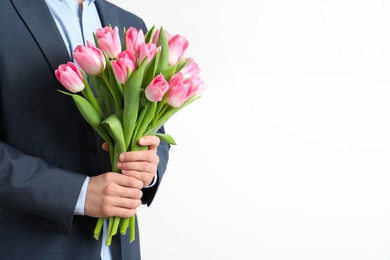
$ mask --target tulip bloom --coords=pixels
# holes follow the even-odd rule
[[[187,58],[186,62],[187,62],[180,72],[182,73],[184,78],[186,79],[190,79],[190,80],[198,78],[198,76],[200,73],[200,69],[197,63],[195,63],[193,58]]]
[[[146,88],[145,91],[145,95],[148,100],[152,102],[156,102],[161,101],[163,97],[167,91],[169,87],[168,83],[162,74],[160,74],[156,76]]]
[[[125,50],[118,54],[117,58],[116,59],[111,61],[113,71],[117,79],[120,83],[125,84],[125,82],[128,76],[128,71],[129,69],[131,73],[132,72],[134,71],[136,67],[136,58],[132,52],[128,50]]]
[[[189,44],[188,40],[184,37],[177,34],[176,35],[172,35],[166,31],[165,30],[166,36],[167,34],[169,53],[168,64],[172,66],[177,64],[183,56],[187,49],[189,45]],[[156,30],[156,31],[153,37],[153,41],[152,42],[157,45],[160,32],[160,30]]]
[[[188,95],[192,96],[192,95],[201,93],[202,92],[206,89],[206,84],[205,86],[203,80],[199,78],[200,70],[200,69],[197,63],[195,63],[193,58],[189,58],[185,61],[187,61],[187,63],[180,72],[183,74],[184,82],[186,82],[190,81],[191,83],[191,87],[189,91]]]
[[[153,37],[152,42],[157,45],[158,45],[158,41],[160,32],[160,29],[157,29],[154,34]],[[172,35],[166,31],[165,30],[166,37],[167,35],[168,43],[171,38],[172,40],[173,35]]]
[[[142,43],[140,46],[138,56],[138,63],[141,64],[144,60],[146,58],[148,59],[147,62],[151,61],[155,56],[160,49],[160,47],[157,47],[155,44],[151,43]]]
[[[198,77],[197,79],[191,80],[192,85],[188,93],[189,96],[193,96],[193,95],[197,94],[197,95],[203,92],[207,87],[204,83],[204,81]]]
[[[183,79],[183,75],[179,72],[174,75],[169,82],[170,87],[167,99],[167,103],[173,107],[177,108],[178,107],[179,107],[192,96],[188,94],[192,84],[190,81],[184,81]]]
[[[171,65],[176,65],[180,60],[183,56],[188,47],[189,43],[186,39],[185,37],[179,35],[175,35],[169,40],[168,44],[169,48],[169,57],[168,64]]]
[[[83,76],[81,72],[77,66],[72,62],[68,62],[67,64],[63,64],[59,66],[57,70],[55,70],[55,76],[66,89],[73,93],[76,93],[82,91],[85,87],[83,80]]]
[[[121,51],[121,44],[119,35],[118,31],[118,27],[115,26],[113,30],[111,27],[106,26],[106,27],[99,29],[96,30],[96,35],[99,47],[102,50],[106,53],[109,58],[115,58]]]
[[[102,73],[103,70],[105,69],[106,63],[104,55],[102,51],[94,46],[93,44],[88,41],[87,42],[87,46],[79,45],[77,46],[73,52],[73,54],[74,58],[77,63],[87,74],[91,75],[96,76]]]
[[[140,52],[140,47],[142,43],[145,43],[145,38],[144,34],[142,30],[137,30],[136,28],[132,27],[130,27],[126,32],[125,36],[126,48],[127,50],[131,51],[134,55],[134,56],[138,57]]]

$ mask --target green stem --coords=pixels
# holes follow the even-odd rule
[[[103,80],[105,84],[110,92],[114,100],[115,106],[117,111],[119,111],[123,109],[122,106],[121,97],[120,97],[118,92],[117,89],[113,89],[113,88],[110,83],[106,75],[105,74],[101,74],[101,76],[100,76]]]
[[[130,226],[130,244],[135,238],[135,216],[131,217],[130,218],[130,224],[129,222]]]
[[[113,221],[113,225],[112,226],[110,235],[113,236],[118,233],[117,232],[119,226],[120,220],[122,218],[118,217],[114,217]]]
[[[157,104],[156,102],[152,102],[147,104],[143,109],[140,116],[135,129],[134,130],[133,136],[131,142],[133,145],[136,144],[139,139],[140,138],[144,135],[152,121],[155,115]]]
[[[99,239],[101,232],[104,220],[104,218],[99,218],[95,227],[94,232],[94,237],[97,241]]]
[[[130,219],[131,218],[123,218],[122,220],[121,218],[121,222],[120,233],[123,235],[125,235],[128,227],[129,227]]]
[[[126,234],[127,228],[131,229],[130,230],[130,243],[135,239],[135,216],[129,218],[111,217],[108,220],[108,228],[107,232],[106,245],[110,246],[112,242],[112,237],[118,233],[118,228],[122,235]],[[111,154],[112,170],[114,172],[120,172],[116,165],[119,159],[119,155],[122,151],[115,146],[110,148],[110,152],[113,148],[112,156]],[[94,238],[98,240],[102,229],[104,218],[99,218],[94,231]],[[145,150],[149,148],[146,146],[141,146],[136,142],[133,146],[131,150],[135,151]]]
[[[166,103],[166,100],[168,95],[166,93],[163,97],[163,99],[159,102],[158,102],[155,114],[158,115],[153,118],[153,124],[158,120],[161,115],[160,112]]]
[[[106,241],[106,245],[109,246],[111,245],[112,239],[112,234],[111,236],[113,224],[113,218],[115,217],[110,217],[109,220],[107,235]]]
[[[86,73],[85,72],[81,72],[83,73],[83,80],[85,87],[85,89],[81,91],[81,92],[85,98],[89,101],[99,114],[100,115],[102,115],[102,112],[100,107],[94,94],[88,81],[88,77]]]
[[[158,121],[166,112],[168,108],[169,109],[171,106],[168,104],[164,104],[164,105],[160,111],[158,111],[158,115],[155,117],[155,121],[154,122]]]

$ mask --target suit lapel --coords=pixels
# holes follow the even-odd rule
[[[68,53],[65,44],[54,20],[44,0],[11,0],[11,1],[33,36],[35,40],[41,48],[43,53],[53,70],[57,69],[59,65],[68,62],[71,58]],[[115,9],[110,7],[107,3],[101,0],[96,0],[95,3],[103,26],[114,25],[119,24],[118,16]]]
[[[40,46],[43,54],[50,65],[53,71],[57,69],[60,64],[64,64],[71,60],[65,44],[49,9],[44,0],[10,0],[30,31],[38,45]],[[95,2],[103,26],[113,24],[118,24],[118,22],[116,11],[108,5],[103,0],[96,0]],[[91,132],[93,132],[90,126],[82,118],[82,120],[89,130]],[[77,109],[75,105],[73,106]]]
[[[53,74],[60,64],[64,64],[71,60],[66,46],[54,20],[51,13],[44,0],[10,0],[12,1],[22,20],[23,20],[41,49],[43,54],[53,70]],[[80,115],[80,117],[84,125],[93,136],[94,133],[92,129]],[[74,109],[78,110],[74,102],[69,97],[69,101],[72,102]]]
[[[110,7],[108,4],[101,0],[96,0],[95,2],[98,13],[103,27],[106,26],[113,25],[111,26],[118,25],[119,23],[118,16],[115,9]]]
[[[63,41],[62,37],[57,28],[57,26],[44,0],[11,0],[20,16],[25,22],[26,25],[29,29],[35,40],[41,48],[43,53],[53,70],[57,69],[59,65],[65,63],[71,59],[67,51],[65,43]]]

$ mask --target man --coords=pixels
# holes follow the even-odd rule
[[[53,73],[58,66],[72,60],[71,51],[74,44],[74,35],[68,35],[73,31],[61,15],[61,8],[57,5],[73,1],[47,0],[1,0],[0,5],[0,15],[2,22],[0,31],[0,259],[103,259],[108,255],[112,259],[140,259],[140,250],[138,230],[136,240],[129,244],[129,236],[116,235],[108,252],[102,251],[102,236],[98,242],[93,237],[93,231],[98,217],[108,217],[112,216],[127,217],[134,215],[138,206],[142,203],[150,205],[157,191],[167,165],[169,146],[155,137],[142,137],[140,144],[149,147],[148,151],[122,153],[120,168],[123,174],[112,173],[107,152],[102,149],[102,141],[81,116],[71,98],[58,92],[57,89],[63,89]],[[146,27],[142,19],[104,0],[79,1],[80,15],[84,6],[92,11],[92,19],[99,20],[101,27],[109,25],[121,28],[133,26],[146,32]],[[82,32],[87,26],[79,23]]]

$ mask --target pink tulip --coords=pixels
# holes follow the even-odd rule
[[[169,87],[168,83],[162,74],[160,74],[156,76],[146,88],[145,91],[145,95],[148,100],[152,102],[156,102],[161,101],[163,97],[167,91]]]
[[[191,96],[195,94],[199,94],[205,90],[206,88],[206,84],[205,86],[203,80],[199,78],[200,70],[198,64],[194,62],[193,58],[189,58],[185,61],[187,61],[187,63],[180,72],[183,74],[184,81],[185,83],[190,82],[191,82],[191,87],[188,92],[187,96]]]
[[[169,40],[168,44],[169,48],[169,57],[168,64],[171,65],[176,65],[183,56],[188,47],[189,43],[186,39],[185,37],[179,35],[175,35]]]
[[[154,34],[153,36],[152,43],[156,44],[157,45],[158,45],[158,41],[160,32],[160,29],[157,29]],[[168,40],[169,43],[169,40],[174,36],[170,34],[166,31],[165,32]]]
[[[134,71],[136,67],[136,58],[132,52],[128,50],[125,50],[118,54],[116,59],[111,61],[112,67],[115,75],[119,82],[123,83],[124,85],[128,75],[128,69],[130,69],[130,73]]]
[[[145,38],[144,34],[142,30],[139,30],[133,27],[130,27],[126,32],[125,37],[126,45],[126,49],[130,51],[134,54],[134,56],[138,57],[140,52],[140,47],[142,43],[145,43]]]
[[[169,53],[168,64],[172,66],[177,64],[183,56],[189,45],[188,39],[187,41],[185,37],[178,35],[172,35],[166,31],[165,30],[166,36],[167,34]],[[160,30],[156,30],[155,34],[154,34],[152,42],[157,45],[160,32]]]
[[[204,83],[202,79],[198,78],[197,78],[193,80],[185,80],[184,83],[189,83],[190,85],[190,86],[187,93],[187,97],[189,98],[195,95],[197,95],[201,93],[206,89],[206,85]]]
[[[180,72],[182,73],[185,79],[193,79],[197,78],[200,73],[200,69],[197,63],[195,63],[193,58],[187,58],[186,62],[187,62]]]
[[[83,76],[81,72],[77,66],[72,62],[68,62],[67,64],[63,64],[59,66],[57,70],[55,70],[55,75],[62,85],[68,90],[73,93],[76,93],[82,91],[85,87],[83,80]]]
[[[144,60],[146,58],[148,59],[147,63],[148,62],[152,60],[160,49],[160,47],[157,47],[155,44],[151,43],[142,43],[140,46],[138,56],[138,63],[141,64]]]
[[[74,58],[77,63],[87,74],[96,76],[102,73],[102,72],[105,68],[106,64],[105,58],[102,51],[94,46],[93,44],[88,41],[87,42],[87,47],[82,45],[78,45],[73,52],[73,54]]]
[[[99,48],[105,52],[109,58],[115,58],[121,51],[121,44],[119,35],[118,31],[118,27],[115,26],[113,30],[111,27],[106,26],[106,27],[99,29],[96,30],[96,35],[98,42]]]
[[[173,107],[180,107],[189,97],[188,92],[191,87],[191,82],[189,81],[185,82],[183,79],[183,75],[179,72],[174,75],[169,82],[170,87],[167,99],[167,103]]]

